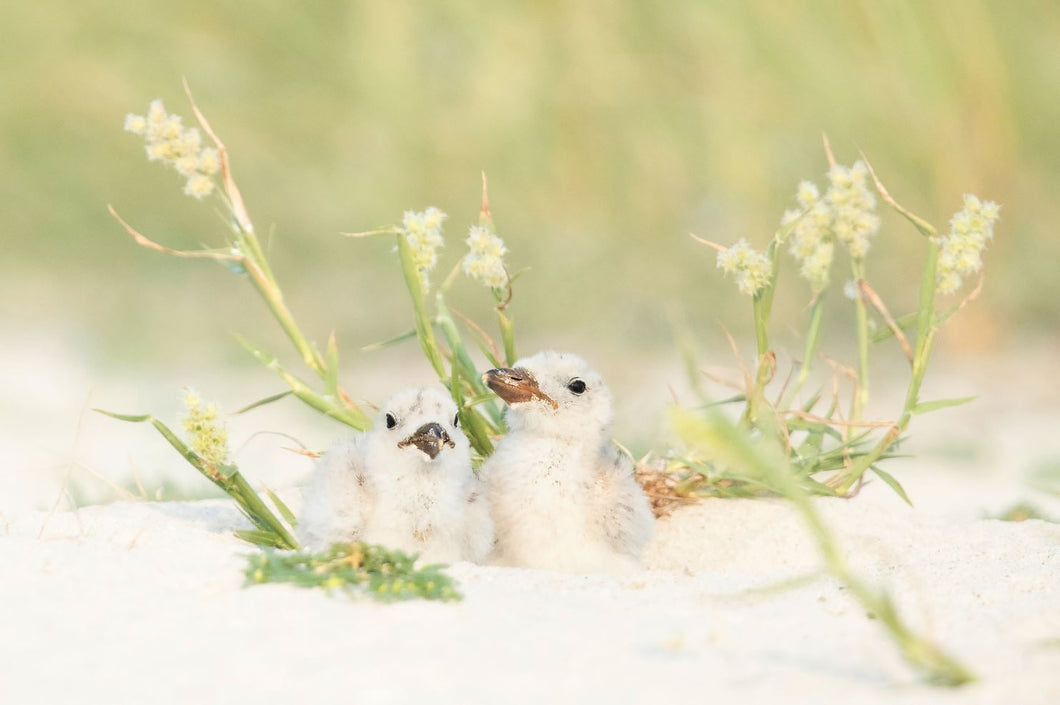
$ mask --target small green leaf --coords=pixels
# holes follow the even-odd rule
[[[903,501],[905,501],[910,507],[914,506],[901,484],[890,474],[874,466],[869,468],[895,491]]]
[[[251,530],[237,530],[233,532],[235,536],[249,543],[259,546],[274,548],[280,548],[282,543],[282,539],[274,533],[270,531],[257,529]]]
[[[967,397],[944,399],[927,402],[923,402],[917,403],[913,408],[911,413],[915,415],[932,412],[940,409],[962,405],[972,401],[977,398],[974,396]]]
[[[904,334],[914,330],[917,320],[917,313],[914,312],[900,317],[894,320],[898,327]],[[871,342],[876,343],[882,342],[894,337],[894,331],[889,327],[884,327],[871,337]]]
[[[278,362],[275,356],[269,354],[252,344],[249,340],[236,333],[235,337],[238,343],[263,365],[270,367]]]
[[[274,505],[279,511],[283,518],[293,527],[297,527],[297,520],[295,515],[285,503],[270,489],[266,487],[266,492]]]
[[[701,407],[703,409],[708,409],[713,407],[746,401],[746,395],[742,394],[739,394],[725,399],[712,402],[706,404]]]
[[[325,355],[326,359],[326,367],[323,379],[325,392],[330,395],[336,395],[338,387],[339,352],[334,331],[330,333],[327,343]]]
[[[280,400],[288,396],[292,395],[292,391],[285,391],[254,402],[232,413],[232,415],[240,415],[254,409]]]
[[[805,413],[811,413],[813,408],[814,408],[820,399],[822,395],[822,391],[820,389],[816,392],[803,404],[802,409]]]
[[[123,421],[136,423],[145,422],[152,418],[150,414],[138,415],[129,415],[112,412],[97,408],[94,408],[93,411]]]
[[[488,392],[488,393],[466,398],[463,406],[468,407],[473,407],[484,403],[491,402],[496,400],[496,395],[492,392]]]
[[[410,339],[414,339],[417,334],[416,330],[410,330],[387,340],[368,345],[361,348],[361,352],[373,352],[386,349]]]
[[[799,481],[805,490],[813,494],[827,496],[835,496],[836,492],[833,488],[825,484],[819,482],[809,477],[804,477]]]

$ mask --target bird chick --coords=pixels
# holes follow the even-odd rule
[[[482,562],[493,547],[494,529],[482,484],[471,468],[469,441],[458,427],[457,408],[447,393],[431,388],[402,390],[387,402],[370,430],[335,444],[318,461],[306,492],[298,529],[301,541],[315,550],[337,542],[361,541],[419,554],[425,562],[450,562],[462,560]]]
[[[482,468],[496,527],[497,541],[493,560],[499,564],[579,572],[616,572],[638,567],[641,550],[652,534],[654,520],[646,495],[634,478],[632,464],[611,442],[612,397],[602,377],[578,356],[546,351],[517,362],[513,369],[492,369],[483,376],[484,383],[507,403],[506,418],[510,430]]]

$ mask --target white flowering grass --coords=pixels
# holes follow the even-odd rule
[[[717,250],[717,266],[734,279],[739,293],[751,296],[758,359],[738,399],[746,405],[741,420],[747,428],[782,443],[794,473],[804,479],[804,488],[816,493],[846,495],[856,491],[866,472],[874,472],[908,500],[898,481],[879,467],[915,415],[968,400],[923,401],[918,395],[938,329],[959,307],[937,311],[937,295],[955,290],[953,279],[981,271],[981,250],[990,239],[1001,208],[996,204],[967,194],[963,209],[951,218],[949,235],[940,238],[934,228],[896,203],[879,182],[864,159],[847,168],[836,163],[826,141],[829,187],[823,197],[814,182],[801,181],[795,191],[799,209],[785,212],[780,227],[764,251],[757,251],[743,238],[728,248],[696,237]],[[858,354],[850,400],[845,412],[837,395],[822,388],[803,400],[802,393],[819,352],[823,305],[832,282],[828,276],[806,276],[806,263],[832,245],[843,248],[855,276],[838,288],[854,310],[854,335]],[[896,319],[867,280],[868,239],[875,238],[880,229],[876,196],[867,190],[870,176],[881,197],[914,225],[925,240],[925,258],[918,312]],[[799,276],[808,282],[810,302],[805,349],[796,371],[770,399],[766,390],[776,377],[777,356],[770,343],[770,316],[774,292],[784,261],[780,254],[786,248],[798,265]],[[905,403],[894,421],[862,419],[868,396],[869,350],[872,343],[894,339],[907,357],[911,372]],[[885,334],[870,336],[869,315],[874,314]],[[714,468],[703,474],[703,491],[711,492],[707,476],[718,471]],[[835,250],[828,249],[821,259],[831,259]],[[912,344],[906,332],[911,330],[915,337]]]
[[[124,119],[124,130],[145,138],[147,156],[150,161],[160,161],[173,168],[185,179],[184,194],[200,199],[213,193],[216,187],[215,176],[220,170],[220,156],[216,148],[203,146],[202,132],[196,127],[184,127],[182,116],[167,113],[162,101],[157,99],[150,103],[146,116],[129,113]]]
[[[401,230],[409,249],[412,265],[420,278],[421,284],[425,291],[429,289],[429,275],[436,265],[438,257],[438,251],[444,244],[442,226],[448,215],[432,205],[423,212],[407,211],[403,214]]]
[[[992,201],[983,201],[973,195],[964,195],[963,209],[954,215],[950,221],[950,231],[948,235],[939,239],[939,253],[937,283],[940,293],[949,294],[961,288],[964,277],[978,273],[982,268],[982,253],[989,241],[993,239],[993,228],[1000,215],[1000,206]]]
[[[958,684],[971,678],[960,665],[904,624],[886,592],[870,586],[851,572],[808,498],[811,494],[851,497],[871,471],[908,501],[899,481],[880,468],[914,416],[966,400],[922,401],[919,391],[938,328],[957,308],[941,312],[936,309],[936,293],[955,289],[961,278],[980,270],[982,248],[992,236],[999,207],[970,196],[952,221],[950,235],[940,238],[932,226],[895,203],[864,161],[839,166],[826,148],[830,163],[825,194],[810,180],[796,187],[797,208],[785,213],[779,230],[761,251],[744,238],[727,247],[707,242],[718,251],[716,265],[751,302],[758,356],[738,395],[721,403],[706,399],[699,410],[675,410],[673,420],[685,446],[665,471],[674,493],[684,498],[716,494],[780,494],[790,499],[804,516],[833,573],[889,631],[907,659],[939,683]],[[490,454],[505,429],[501,405],[483,383],[464,336],[469,335],[492,367],[511,366],[517,358],[513,326],[508,309],[513,297],[513,279],[504,260],[509,253],[494,224],[483,175],[481,210],[463,242],[468,246],[437,285],[431,282],[445,255],[445,213],[437,207],[406,211],[396,225],[349,235],[394,237],[396,258],[413,306],[413,329],[375,347],[382,347],[415,337],[428,363],[455,400],[461,424],[480,460]],[[292,396],[329,417],[359,430],[369,426],[367,414],[338,383],[339,351],[332,335],[323,352],[305,336],[285,302],[235,183],[225,147],[192,101],[199,128],[187,128],[157,100],[144,116],[127,115],[124,128],[145,138],[149,159],[166,163],[186,178],[185,190],[198,198],[216,191],[230,216],[231,230],[220,247],[178,252],[150,240],[111,211],[128,233],[142,246],[177,257],[214,259],[250,281],[316,381],[309,381],[281,366],[275,356],[244,341],[251,354],[280,378],[288,390],[247,406],[244,411]],[[151,415],[113,415],[128,422],[150,422],[189,463],[234,498],[256,528],[238,534],[250,542],[286,549],[295,548],[290,511],[270,493],[274,513],[228,459],[227,435],[216,408],[187,392],[186,443]],[[869,176],[881,198],[910,220],[925,237],[926,251],[918,310],[896,320],[867,281],[866,258],[881,226]],[[820,342],[823,300],[832,286],[834,261],[841,251],[850,263],[852,280],[845,288],[852,297],[859,357],[849,412],[843,414],[837,392],[802,394]],[[811,302],[805,351],[797,373],[777,390],[777,354],[771,344],[771,310],[786,251],[795,259],[799,276],[807,281]],[[904,351],[912,368],[904,406],[894,422],[862,419],[868,392],[869,314],[879,319]],[[449,309],[447,293],[463,279],[486,288],[493,297],[500,346],[480,326]],[[736,419],[719,411],[725,403],[743,403]],[[203,133],[214,143],[204,148]]]
[[[723,249],[718,253],[716,264],[724,273],[733,277],[740,293],[750,296],[755,296],[769,285],[772,273],[772,266],[768,256],[764,253],[755,251],[745,239],[741,239],[731,246]]]
[[[868,585],[850,571],[808,497],[812,494],[849,497],[857,493],[867,473],[873,473],[909,502],[899,481],[879,466],[894,453],[914,416],[967,402],[971,399],[923,400],[920,391],[939,329],[964,303],[940,311],[937,295],[957,291],[964,277],[981,271],[983,248],[992,237],[1000,206],[968,194],[963,209],[951,218],[949,234],[942,238],[928,222],[896,203],[863,159],[848,167],[837,164],[826,141],[828,188],[823,197],[814,182],[802,181],[795,190],[798,207],[783,214],[780,228],[763,251],[755,251],[745,238],[728,247],[694,238],[718,250],[717,266],[734,279],[739,294],[751,296],[757,353],[752,370],[744,370],[737,395],[721,402],[706,398],[698,410],[675,409],[674,424],[685,444],[684,454],[673,455],[664,470],[643,470],[656,492],[679,499],[698,496],[780,494],[792,500],[815,535],[832,573],[846,584],[867,610],[879,617],[907,658],[935,681],[953,686],[972,678],[960,664],[903,624],[887,592]],[[881,229],[876,196],[869,189],[870,179],[880,198],[913,224],[925,244],[917,311],[896,319],[868,281],[868,254]],[[848,407],[841,404],[839,379],[807,396],[802,393],[818,356],[825,300],[832,283],[831,271],[837,251],[844,252],[854,277],[838,288],[854,310],[854,336],[858,353]],[[808,283],[810,300],[805,348],[796,373],[777,379],[778,356],[771,343],[771,308],[783,261],[779,254],[785,249],[794,257],[798,275]],[[869,394],[869,345],[894,340],[905,356],[910,368],[904,403],[892,421],[863,419]],[[735,402],[743,406],[735,418],[720,409]],[[870,315],[887,334],[870,336]]]
[[[501,289],[508,284],[508,276],[502,258],[508,252],[502,240],[491,232],[485,225],[472,225],[466,240],[469,250],[462,260],[462,270],[470,278],[491,289]]]

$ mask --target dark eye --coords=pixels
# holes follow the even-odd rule
[[[395,416],[391,413],[387,413],[385,418],[387,429],[393,429],[397,425],[397,421]]]
[[[572,380],[568,383],[567,388],[573,393],[577,395],[583,394],[586,390],[586,385],[584,381],[576,378]]]
[[[453,426],[455,427],[459,427],[459,414],[458,414],[454,416],[453,422]]]

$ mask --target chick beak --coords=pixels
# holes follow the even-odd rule
[[[422,426],[411,435],[398,443],[398,447],[402,448],[412,445],[427,455],[431,460],[435,459],[445,446],[452,448],[455,444],[442,426],[433,421]]]
[[[528,370],[521,368],[501,368],[490,370],[483,375],[482,380],[490,389],[509,405],[526,402],[536,398],[548,403],[554,409],[558,408],[557,402],[540,390],[538,382]]]

